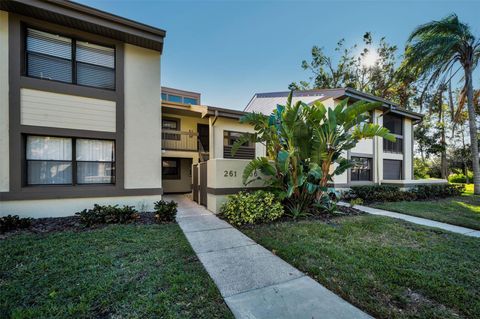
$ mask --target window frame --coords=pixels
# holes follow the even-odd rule
[[[162,117],[162,139],[176,141],[180,141],[181,139],[181,134],[170,133],[168,132],[164,132],[164,130],[172,131],[176,131],[180,132],[181,126],[181,122],[179,118],[167,117]],[[163,127],[163,124],[164,120],[174,122],[176,123],[176,129],[172,129]]]
[[[180,158],[164,157],[162,159],[162,181],[163,179],[168,180],[180,180],[181,178],[181,162]],[[172,161],[176,162],[176,167],[177,171],[176,174],[167,174],[169,175],[164,174],[165,170],[164,171],[163,161]]]
[[[367,160],[369,168],[367,169],[355,169],[353,165],[351,169],[350,167],[350,181],[355,182],[369,182],[373,181],[373,158],[364,156],[351,156],[350,159],[352,160],[356,159]],[[361,173],[360,171],[368,171],[369,178],[367,179],[360,179],[360,175]]]
[[[37,134],[24,134],[24,145],[23,150],[24,154],[23,169],[24,172],[28,172],[29,164],[28,162],[32,161],[51,162],[62,162],[71,163],[72,176],[71,177],[72,183],[52,184],[30,184],[28,178],[28,174],[25,174],[24,181],[24,185],[27,187],[39,187],[37,186],[46,187],[68,186],[101,185],[116,185],[116,156],[117,152],[116,141],[112,139],[94,138],[87,138],[75,136],[76,137],[68,136],[47,135]],[[66,160],[31,160],[27,159],[26,154],[28,140],[27,137],[29,136],[46,137],[55,137],[67,139],[70,139],[72,144],[72,152],[70,161]],[[113,142],[114,161],[82,161],[76,159],[76,143],[78,139],[88,140],[92,140],[107,141]],[[111,183],[77,183],[78,177],[78,170],[77,162],[100,163],[112,163],[112,168]]]
[[[403,148],[404,150],[404,131],[405,127],[404,122],[404,117],[388,113],[383,115],[383,119],[384,121],[386,116],[387,116],[396,118],[400,120],[401,128],[401,134],[398,134],[391,132],[396,138],[396,142],[391,142],[385,139],[383,139],[383,152],[386,153],[398,154],[402,154],[404,153]],[[383,121],[382,126],[386,128]],[[397,148],[401,148],[398,151]]]
[[[236,133],[244,135],[245,134],[251,134],[253,133],[245,132],[234,131],[228,130],[224,130],[223,133],[223,145],[226,146],[233,146],[233,144],[229,144],[231,140],[231,133]],[[250,148],[254,149],[255,147],[255,145],[249,142],[246,146],[244,143],[241,147],[244,148]],[[228,142],[229,143],[225,144],[225,138],[227,138]],[[225,136],[226,134],[227,136],[227,137]]]
[[[22,75],[31,78],[65,84],[67,84],[96,89],[112,91],[116,91],[117,87],[117,47],[113,44],[107,44],[81,37],[65,33],[53,31],[45,28],[23,23],[21,31],[22,43],[21,51],[22,57]],[[36,54],[42,56],[50,57],[50,55],[36,52],[29,52],[27,49],[28,29],[35,30],[71,39],[71,60],[59,57],[53,57],[55,58],[65,60],[71,62],[71,82],[67,82],[59,80],[45,78],[29,75],[28,70],[28,54]],[[76,48],[76,42],[87,42],[96,45],[108,48],[113,49],[114,66],[112,70],[114,72],[112,88],[107,88],[77,83],[77,71]],[[99,66],[88,62],[79,62],[81,63],[97,67],[108,68],[108,67]]]

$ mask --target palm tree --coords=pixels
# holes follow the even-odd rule
[[[245,135],[236,142],[232,149],[233,155],[245,142],[263,143],[267,149],[267,157],[259,157],[251,161],[246,167],[243,173],[243,180],[245,184],[258,179],[262,179],[266,185],[280,197],[287,200],[288,206],[297,210],[306,210],[313,200],[317,203],[326,198],[326,192],[335,175],[340,175],[352,166],[353,162],[343,157],[346,152],[354,147],[361,139],[370,138],[377,136],[395,142],[395,137],[384,127],[370,123],[370,112],[379,107],[380,103],[371,103],[363,101],[351,103],[346,98],[332,108],[327,107],[318,101],[308,105],[300,101],[292,103],[292,92],[288,98],[285,106],[279,104],[270,116],[256,113],[249,113],[242,117],[240,122],[252,125],[256,133]],[[260,171],[263,176],[255,175],[256,171]]]
[[[426,85],[433,85],[438,82],[449,83],[463,68],[463,78],[464,84],[463,91],[466,96],[469,119],[469,126],[474,176],[474,194],[480,194],[480,174],[479,151],[477,138],[476,115],[474,103],[474,93],[472,79],[473,72],[477,65],[480,55],[480,42],[472,33],[468,25],[461,22],[454,13],[438,21],[434,21],[421,25],[414,30],[409,37],[405,53],[405,59],[401,68],[405,71],[413,72],[428,79]]]

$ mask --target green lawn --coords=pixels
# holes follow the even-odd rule
[[[319,221],[287,222],[259,226],[242,229],[246,234],[288,262],[311,276],[337,294],[377,318],[480,318],[480,239],[459,235],[417,225],[386,217],[366,215],[338,218],[329,223]]]
[[[466,191],[462,196],[430,201],[411,201],[376,203],[370,206],[383,209],[429,219],[469,228],[480,230],[480,196],[473,195],[473,184],[467,185]]]
[[[232,318],[231,314],[218,291],[192,250],[179,227],[175,224],[161,225],[113,225],[102,229],[82,232],[61,232],[44,235],[29,234],[13,236],[0,242],[0,318],[181,318]]]

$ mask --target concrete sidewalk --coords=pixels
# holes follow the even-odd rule
[[[386,216],[404,220],[410,222],[421,225],[438,228],[448,231],[473,237],[480,237],[480,231],[468,228],[463,227],[440,222],[427,219],[404,214],[389,211],[360,205],[355,205],[354,208],[369,214],[375,215]],[[338,204],[345,206],[350,206],[346,203],[341,202]]]
[[[204,208],[185,197],[186,196],[164,196],[168,200],[174,200],[179,203],[177,218],[178,223],[184,232],[189,242],[207,271],[216,284],[224,299],[236,318],[371,318],[370,316],[347,302],[252,240],[239,231]]]

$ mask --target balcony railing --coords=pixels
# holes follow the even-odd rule
[[[163,129],[162,132],[162,149],[165,150],[195,151],[198,151],[198,146],[197,142],[198,138],[198,132],[188,131],[190,132],[171,130],[167,130]]]

